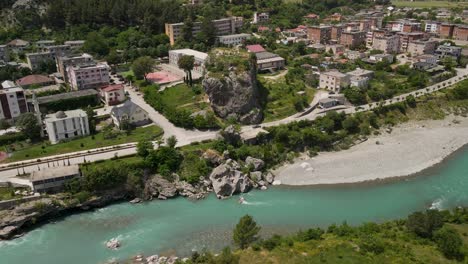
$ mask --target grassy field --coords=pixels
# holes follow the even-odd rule
[[[165,89],[160,95],[165,103],[171,108],[186,109],[192,111],[198,111],[208,109],[209,105],[203,99],[204,95],[203,88],[199,85],[195,85],[194,89],[185,84],[180,84],[175,86]]]
[[[424,8],[447,8],[464,7],[468,7],[468,1],[455,2],[445,1],[413,1],[415,2],[407,1],[392,1],[392,5],[393,4],[398,7],[403,7]]]
[[[267,91],[267,100],[264,112],[265,114],[265,118],[264,122],[268,122],[281,119],[287,117],[296,113],[297,111],[294,106],[294,101],[300,98],[305,96],[308,103],[310,103],[313,99],[316,90],[309,88],[305,88],[305,92],[304,96],[297,93],[302,90],[297,87],[292,86],[285,83],[285,78],[281,77],[276,80],[270,80],[263,78],[259,78],[259,80],[263,86]]]
[[[108,146],[139,141],[143,139],[155,139],[162,136],[163,132],[162,129],[156,126],[148,126],[134,129],[129,135],[123,132],[116,137],[111,139],[104,139],[104,134],[101,132],[93,136],[88,136],[65,142],[53,145],[46,143],[42,143],[31,145],[21,142],[17,143],[12,146],[16,150],[11,157],[3,161],[3,163],[11,162],[48,156],[73,152]]]

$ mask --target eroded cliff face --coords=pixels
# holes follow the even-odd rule
[[[210,100],[214,112],[220,117],[225,119],[234,118],[244,124],[256,124],[261,122],[263,118],[260,103],[260,95],[257,84],[255,71],[237,73],[234,71],[230,71],[228,76],[221,77],[219,78],[211,76],[208,74],[203,81],[203,86]]]

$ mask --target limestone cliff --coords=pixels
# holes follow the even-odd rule
[[[238,71],[231,70],[227,76],[225,75],[219,76],[208,74],[203,81],[203,86],[205,91],[209,97],[211,106],[216,114],[220,117],[225,119],[230,118],[234,118],[244,124],[256,124],[261,122],[263,118],[260,103],[260,96],[257,83],[255,70],[236,72]]]

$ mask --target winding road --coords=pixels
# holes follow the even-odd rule
[[[136,142],[101,148],[46,157],[39,159],[28,160],[0,165],[0,182],[8,181],[19,174],[30,173],[34,171],[46,169],[51,167],[66,166],[69,164],[81,164],[85,162],[90,162],[109,159],[118,156],[124,156],[131,155],[136,153]],[[301,120],[313,120],[331,110],[334,110],[348,114],[371,110],[380,106],[384,106],[403,101],[409,96],[419,97],[428,94],[447,88],[467,78],[468,78],[468,69],[457,69],[457,75],[447,80],[410,93],[403,94],[381,102],[368,104],[355,107],[335,108],[324,110],[315,107],[318,103],[320,99],[328,97],[328,93],[323,91],[318,91],[310,105],[310,112],[306,114],[298,113],[281,120],[264,123],[259,126],[264,127],[270,127]],[[142,94],[129,85],[125,85],[125,89],[128,93],[131,100],[148,112],[149,116],[153,122],[162,128],[165,132],[164,137],[175,136],[178,140],[178,146],[182,146],[201,141],[215,139],[218,135],[218,131],[210,131],[188,130],[175,126],[148,104],[144,100]],[[241,133],[249,133],[259,129],[258,125],[242,126]]]

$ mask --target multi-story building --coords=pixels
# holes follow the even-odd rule
[[[424,31],[428,33],[432,33],[437,34],[439,33],[439,30],[441,23],[437,21],[425,21]]]
[[[409,43],[413,41],[421,39],[424,37],[424,33],[420,32],[398,32],[397,34],[399,38],[399,44],[400,52],[407,52],[408,46]]]
[[[367,32],[372,30],[374,28],[373,25],[372,21],[369,19],[365,19],[357,21],[359,22],[359,31],[363,31]]]
[[[421,23],[409,22],[411,23],[404,23],[403,25],[402,32],[406,32],[410,33],[413,32],[417,32],[421,30]]]
[[[331,31],[332,27],[330,26],[321,25],[319,26],[314,26],[308,27],[307,31],[307,35],[308,39],[315,43],[327,44],[331,39]]]
[[[28,109],[26,99],[23,88],[17,86],[14,82],[10,81],[4,81],[1,86],[0,93],[0,119],[10,120],[19,117],[23,113],[28,112]]]
[[[90,55],[85,53],[81,55],[73,57],[62,56],[58,56],[56,59],[57,67],[58,72],[63,76],[65,82],[68,82],[67,68],[71,66],[76,66],[93,64],[94,62],[93,57]]]
[[[435,50],[438,43],[437,41],[431,41],[429,40],[425,41],[419,40],[415,40],[417,41],[412,41],[408,43],[408,45],[407,52],[414,56],[425,54],[432,54]]]
[[[369,82],[373,77],[375,72],[367,70],[358,68],[356,70],[346,73],[349,76],[350,86],[361,88],[367,87],[367,86]]]
[[[35,43],[37,48],[43,49],[44,48],[50,46],[54,46],[55,44],[55,40],[40,40]]]
[[[439,37],[442,38],[452,38],[455,25],[451,24],[443,23],[439,25]]]
[[[466,25],[457,25],[454,27],[453,34],[453,39],[457,40],[468,41],[468,26]]]
[[[7,45],[0,45],[0,61],[8,62],[10,60],[9,55],[9,53]]]
[[[110,68],[107,63],[96,63],[98,64],[93,64],[77,66],[73,66],[67,67],[68,80],[73,90],[79,90],[96,88],[108,85],[110,80],[109,73]]]
[[[433,66],[437,65],[438,60],[437,56],[428,54],[425,54],[421,55],[413,57],[413,61],[416,62],[422,62],[433,65]]]
[[[414,22],[417,20],[411,19],[404,19],[400,20],[394,21],[388,23],[388,29],[395,32],[408,32],[406,33],[416,32],[421,30],[421,23],[417,22]]]
[[[111,85],[101,88],[100,91],[100,97],[102,102],[109,106],[116,105],[122,103],[125,99],[125,95],[124,86],[121,84],[113,84],[115,85]]]
[[[70,41],[65,41],[64,44],[70,46],[72,50],[77,50],[81,49],[84,45],[85,41],[83,40],[74,40]]]
[[[339,43],[344,46],[348,48],[354,48],[366,43],[366,32],[362,31],[353,31],[351,32],[342,32],[341,35]]]
[[[345,26],[341,24],[331,25],[331,37],[330,35],[331,40],[335,40],[333,41],[339,42],[341,35],[345,28]]]
[[[39,52],[37,53],[27,53],[26,56],[27,61],[29,68],[33,71],[38,69],[43,63],[54,62],[54,55],[50,52]]]
[[[374,38],[381,37],[385,36],[386,32],[385,30],[374,29],[366,33],[366,47],[371,49],[373,44]]]
[[[216,30],[216,35],[220,36],[225,35],[234,34],[243,24],[243,17],[228,17],[230,18],[225,18],[212,21],[213,25]],[[184,23],[176,23],[172,24],[166,23],[165,26],[165,32],[168,36],[170,40],[170,44],[174,45],[176,41],[182,37],[183,31]],[[201,32],[201,28],[202,22],[194,22],[192,28],[192,36],[194,36],[200,32]]]
[[[17,53],[22,52],[27,48],[29,47],[30,43],[27,41],[25,41],[20,39],[17,39],[10,41],[7,45],[12,52]]]
[[[257,68],[258,71],[274,70],[283,69],[285,65],[285,59],[276,54],[268,52],[258,52],[260,53],[255,53],[256,56]]]
[[[372,47],[372,49],[377,50],[383,51],[385,53],[398,53],[399,49],[399,37],[396,35],[387,35],[389,36],[374,37]]]
[[[265,23],[269,21],[269,14],[264,12],[262,13],[254,12],[253,17],[253,23],[256,24],[261,23]]]
[[[59,111],[54,114],[50,114],[46,115],[44,121],[48,137],[51,143],[54,144],[58,143],[63,140],[68,140],[77,137],[89,135],[90,133],[88,121],[88,117],[85,111],[78,109],[79,110],[63,111]]]
[[[319,87],[322,89],[326,89],[331,91],[335,93],[339,93],[341,90],[341,88],[347,87],[350,83],[350,79],[348,75],[341,73],[337,71],[328,71],[320,74]]]
[[[71,52],[71,47],[68,45],[56,45],[52,46],[48,46],[44,48],[45,53],[46,52],[50,52],[54,57],[65,56],[69,55]]]
[[[217,38],[219,43],[230,46],[234,46],[238,45],[243,44],[246,40],[251,38],[251,35],[249,34],[242,33],[240,34],[235,34],[231,35],[219,36]]]
[[[445,44],[443,45],[439,45],[434,53],[434,55],[438,57],[439,60],[450,57],[451,58],[455,60],[459,60],[457,59],[461,56],[462,48],[460,47],[452,46],[449,44]]]
[[[178,63],[179,59],[183,56],[193,56],[195,61],[193,71],[198,72],[196,73],[204,74],[205,68],[205,63],[208,56],[208,55],[209,54],[190,49],[181,49],[177,50],[173,50],[169,51],[169,64],[173,65],[177,67],[178,67]]]

